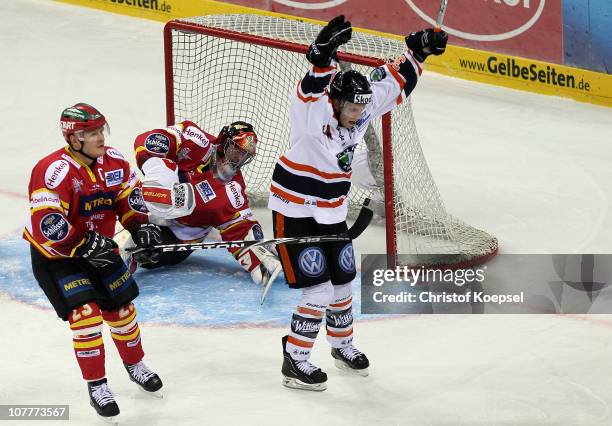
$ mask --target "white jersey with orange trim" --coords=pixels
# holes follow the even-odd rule
[[[351,184],[353,154],[357,144],[362,140],[371,120],[390,111],[404,100],[414,89],[422,71],[420,65],[408,50],[394,61],[373,70],[368,78],[372,89],[372,101],[365,109],[354,127],[350,129],[340,126],[335,115],[327,89],[332,78],[339,70],[336,62],[326,68],[312,67],[296,87],[296,93],[289,111],[291,126],[289,150],[278,159],[272,178],[268,208],[288,217],[313,217],[318,223],[327,224],[339,223],[346,220],[348,209],[347,197]]]

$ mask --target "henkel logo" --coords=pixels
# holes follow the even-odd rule
[[[65,177],[67,174],[69,169],[69,165],[67,161],[63,160],[57,160],[50,164],[45,173],[45,183],[48,188],[53,189],[57,187]]]
[[[545,6],[546,0],[471,0],[469,8],[461,2],[459,10],[451,8],[459,6],[459,4],[450,2],[446,13],[448,24],[443,23],[442,28],[449,34],[469,40],[482,41],[500,41],[515,37],[527,31],[537,23],[541,16]],[[405,0],[406,4],[422,19],[434,27],[439,3],[428,0]]]
[[[200,146],[205,147],[209,144],[208,138],[198,129],[191,126],[184,130],[183,135],[188,139],[193,141]]]
[[[232,206],[237,209],[241,208],[245,204],[245,200],[242,194],[242,188],[240,184],[236,181],[232,181],[226,185],[226,192],[229,200]]]

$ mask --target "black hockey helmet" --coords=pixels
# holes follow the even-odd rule
[[[329,94],[330,98],[347,101],[357,104],[368,104],[371,102],[372,94],[371,86],[367,78],[357,71],[353,70],[347,70],[337,72],[330,83]]]

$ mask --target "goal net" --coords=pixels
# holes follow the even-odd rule
[[[288,111],[292,92],[309,67],[305,57],[308,46],[317,36],[321,26],[299,21],[259,15],[209,15],[168,22],[165,28],[165,53],[167,120],[169,125],[189,118],[211,132],[235,120],[248,121],[254,125],[260,141],[255,161],[243,170],[250,202],[254,205],[266,205],[275,160],[287,150],[290,130]],[[355,215],[365,197],[373,198],[379,222],[385,225],[387,252],[399,263],[411,262],[411,255],[430,255],[428,263],[451,265],[474,265],[485,261],[497,253],[496,238],[459,220],[447,213],[422,151],[409,101],[405,101],[390,113],[372,122],[363,142],[359,144],[355,156],[366,159],[372,177],[376,184],[365,189],[354,184],[349,195],[350,211]],[[404,42],[354,31],[351,41],[341,47],[338,54],[342,67],[350,67],[367,75],[374,68],[402,53],[406,48]]]

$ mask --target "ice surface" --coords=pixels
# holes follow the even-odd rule
[[[195,275],[212,264],[233,271],[212,284],[228,288],[226,300],[173,283],[167,288],[141,275],[143,296],[135,302],[142,313],[142,333],[147,363],[159,372],[165,383],[165,399],[148,399],[130,383],[107,333],[107,369],[110,386],[118,395],[124,425],[243,424],[335,425],[339,424],[484,425],[611,425],[612,381],[612,319],[607,316],[414,316],[356,323],[356,344],[372,361],[370,378],[351,377],[335,369],[322,335],[314,349],[313,361],[329,373],[329,390],[319,394],[287,390],[280,385],[281,339],[289,319],[289,309],[299,296],[277,283],[264,307],[257,306],[257,294],[221,253],[190,259],[182,273]],[[2,21],[0,84],[1,140],[5,162],[0,174],[0,255],[2,259],[0,302],[0,404],[70,404],[72,424],[97,424],[73,355],[70,330],[45,305],[43,293],[29,280],[27,249],[17,238],[27,213],[27,184],[32,167],[40,158],[63,144],[57,123],[61,109],[78,101],[93,103],[107,115],[113,133],[108,143],[130,156],[134,135],[165,123],[161,24],[43,0],[0,1]],[[525,253],[610,252],[612,241],[611,189],[612,175],[612,109],[462,81],[425,72],[414,97],[415,113],[423,148],[448,210],[462,219],[499,237],[502,252]],[[383,251],[382,229],[371,228],[356,244],[360,254]],[[223,318],[239,318],[243,309],[255,312],[262,321],[223,323]],[[270,214],[257,210],[266,230],[270,232]],[[213,280],[215,272],[205,271],[207,278]]]

